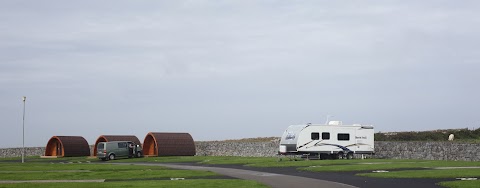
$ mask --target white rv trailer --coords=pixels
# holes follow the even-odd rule
[[[279,149],[279,154],[284,155],[292,154],[295,155],[301,155],[305,154],[310,155],[318,155],[321,159],[332,158],[353,158],[353,154],[374,154],[374,127],[371,125],[362,125],[358,124],[348,125],[342,125],[342,121],[330,121],[327,125],[319,124],[292,125],[287,128],[281,137]]]

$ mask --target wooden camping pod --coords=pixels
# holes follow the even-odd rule
[[[145,137],[143,145],[143,149],[144,155],[149,156],[193,156],[196,154],[195,145],[192,136],[188,133],[170,133],[154,132],[150,132]]]
[[[82,137],[80,136],[54,136],[48,141],[45,152],[45,156],[69,157],[85,156],[89,156],[90,154],[90,148],[87,141]]]

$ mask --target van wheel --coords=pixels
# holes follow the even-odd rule
[[[109,160],[115,160],[115,155],[114,154],[110,154],[109,156]]]
[[[353,152],[352,154],[351,152],[347,154],[346,158],[349,159],[353,159]]]
[[[136,158],[141,158],[142,156],[142,152],[137,152],[136,154]]]

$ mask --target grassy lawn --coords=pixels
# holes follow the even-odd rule
[[[441,170],[407,170],[399,171],[384,173],[366,173],[356,174],[360,176],[361,176],[381,178],[450,178],[473,177],[480,177],[480,169],[449,169],[447,170],[443,169]]]
[[[247,164],[249,165],[247,166],[258,167],[296,167],[329,166],[335,166],[335,167],[339,166],[352,165],[363,164],[367,165],[371,163],[379,163],[377,164],[391,163],[392,161],[393,160],[375,159],[365,159],[363,160],[357,159],[353,160],[300,160],[296,161],[292,160],[274,161],[267,161],[260,163]],[[414,160],[395,160],[395,162],[402,163],[413,163],[422,162],[424,161]],[[342,170],[337,170],[340,171]]]
[[[476,180],[474,181],[458,181],[444,182],[440,182],[439,185],[451,188],[478,188],[480,184],[480,180]]]
[[[96,158],[78,157],[70,157],[50,158],[41,158],[38,156],[29,156],[25,157],[25,162],[82,162],[97,161],[97,159]],[[0,163],[7,162],[21,162],[21,158],[19,157],[15,157],[13,158],[0,158]]]
[[[194,156],[192,157],[156,157],[121,160],[117,160],[113,162],[143,162],[164,163],[179,162],[177,163],[186,162],[194,162],[202,164],[236,164],[254,167],[305,167],[301,170],[316,171],[361,171],[378,170],[423,168],[444,167],[455,167],[476,166],[480,166],[480,162],[458,161],[413,160],[372,159],[368,159],[360,160],[362,159],[346,160],[305,160],[301,159],[293,160],[286,160],[278,161],[278,158],[274,157],[223,157],[212,156],[208,157],[200,156]]]
[[[0,170],[0,180],[47,180],[51,179],[56,180],[70,180],[93,179],[106,179],[111,180],[134,179],[163,178],[179,178],[198,177],[213,176],[218,174],[207,171],[178,170],[168,169],[164,167],[150,166],[124,165],[98,164],[59,164],[2,164]],[[71,170],[87,170],[80,172]]]
[[[104,163],[93,163],[89,164],[83,163],[62,163],[56,162],[50,163],[51,159],[42,159],[44,162],[12,163],[0,162],[0,180],[77,180],[106,179],[108,182],[100,183],[29,183],[7,184],[0,184],[0,188],[5,187],[250,187],[255,188],[265,186],[254,181],[241,180],[235,179],[203,179],[214,176],[218,176],[218,174],[208,171],[180,170],[170,169],[165,167],[157,166],[123,165],[119,165]],[[171,181],[170,178],[185,178],[185,180]]]
[[[456,161],[413,160],[372,159],[336,160],[305,160],[301,159],[291,160],[285,159],[279,162],[277,157],[244,157],[222,156],[183,156],[179,157],[153,157],[143,158],[123,159],[105,162],[100,163],[111,163],[109,162],[120,163],[144,162],[151,163],[188,163],[188,162],[204,164],[232,164],[245,165],[255,167],[298,167],[302,170],[317,172],[315,171],[360,171],[381,170],[404,169],[422,168],[445,167],[455,167],[476,166],[480,166],[480,162]],[[101,161],[98,159],[88,159],[84,157],[82,158],[68,158],[50,159],[30,158],[26,161],[35,161],[35,164],[48,163],[56,163],[68,161],[77,164],[78,161],[83,162],[79,167],[84,167],[88,170],[85,166],[92,168],[85,163],[87,160],[92,162],[92,163]],[[7,166],[12,163],[2,163],[2,159],[0,159],[0,164],[3,164]],[[21,168],[21,166],[15,166],[14,168]],[[111,168],[109,167],[98,167],[101,168]],[[123,168],[121,167],[111,167],[114,168]],[[133,167],[129,169],[134,169],[137,167]],[[31,166],[28,168],[36,168]],[[62,169],[61,165],[60,167],[55,167]],[[37,168],[43,168],[42,166]]]
[[[278,158],[272,157],[245,157],[223,156],[180,156],[176,157],[155,157],[139,158],[135,158],[126,160],[122,160],[108,161],[111,162],[141,162],[164,163],[183,163],[192,162],[204,164],[260,164],[266,162],[276,162]]]
[[[381,178],[383,175],[386,178],[445,178],[468,177],[480,177],[480,169],[457,169],[435,170],[428,170],[428,168],[441,167],[457,167],[480,166],[480,162],[456,161],[411,160],[399,160],[381,159],[349,160],[304,160],[300,159],[294,160],[289,160],[285,158],[281,161],[274,157],[199,157],[157,157],[142,159],[134,159],[138,161],[151,162],[196,162],[206,164],[241,164],[254,167],[298,167],[302,170],[317,172],[360,171],[413,169],[418,168],[420,170],[409,170],[385,173],[367,173],[358,175]],[[479,181],[453,181],[451,182],[442,182],[440,185],[453,188],[460,187],[478,187]]]
[[[18,172],[27,171],[33,171],[46,172],[50,171],[73,170],[80,170],[103,171],[117,171],[140,170],[145,170],[149,169],[154,170],[164,170],[168,168],[158,166],[152,166],[144,167],[146,166],[128,165],[123,165],[101,164],[96,165],[92,164],[64,164],[56,163],[52,164],[48,163],[23,163],[25,164],[17,163],[0,163],[0,172],[5,171],[20,171]]]
[[[306,160],[298,158],[294,160],[289,160],[284,158],[282,161],[278,161],[278,158],[274,157],[245,157],[223,156],[183,156],[181,157],[156,157],[140,158],[120,160],[110,161],[108,162],[116,162],[114,163],[123,162],[129,163],[132,162],[140,162],[163,163],[182,163],[191,162],[203,164],[234,164],[250,166],[255,167],[307,167],[312,166],[335,165],[344,165],[362,163],[369,163],[373,162],[382,163],[403,162],[407,163],[426,162],[422,160],[392,160],[376,159],[354,160]]]
[[[351,163],[340,165],[326,165],[314,166],[303,168],[300,170],[313,171],[356,171],[385,170],[402,169],[423,168],[446,167],[455,167],[476,166],[480,166],[480,162],[455,161],[433,161],[409,160],[393,160],[381,161],[371,160],[363,162],[354,160],[355,162],[352,161]]]
[[[7,173],[0,173],[0,180],[47,180],[51,179],[58,180],[71,180],[94,179],[123,180],[132,179],[164,178],[178,178],[201,177],[217,175],[215,173],[206,171],[177,170],[129,170],[127,171],[102,171],[80,172],[51,172],[35,173],[29,172]]]
[[[337,164],[312,167],[299,168],[302,170],[317,172],[351,171],[362,171],[385,170],[400,170],[386,173],[361,173],[356,175],[377,178],[448,178],[471,177],[480,177],[480,168],[472,169],[429,169],[427,168],[440,167],[457,167],[476,166],[480,166],[480,162],[452,161],[440,161],[398,160],[388,160],[381,162],[374,160],[367,162],[354,162],[342,165]],[[478,188],[480,184],[480,181],[453,181],[449,182],[443,182],[439,185],[452,188],[463,187],[467,188],[472,187]],[[417,168],[421,168],[418,170],[401,170],[410,168],[408,169]]]
[[[231,179],[233,180],[207,180],[203,179],[201,180],[189,180],[167,181],[138,181],[116,182],[94,183],[29,183],[7,184],[0,184],[0,188],[23,188],[27,187],[46,188],[62,188],[66,187],[73,188],[89,188],[93,187],[104,188],[132,187],[141,188],[164,187],[173,188],[197,187],[202,188],[222,188],[226,187],[237,188],[264,188],[268,187],[253,181]]]
[[[80,179],[134,180],[154,178],[161,178],[182,177],[188,180],[178,181],[168,181],[164,180],[152,181],[130,181],[95,183],[79,183],[75,184],[61,183],[46,183],[37,185],[49,187],[62,187],[66,186],[75,187],[89,187],[93,185],[97,187],[111,187],[132,186],[141,187],[145,186],[166,187],[183,187],[190,186],[197,187],[205,185],[205,187],[262,187],[262,185],[251,181],[223,179],[219,180],[198,179],[187,179],[190,177],[205,177],[217,175],[211,172],[183,170],[174,170],[158,166],[120,165],[108,164],[112,162],[117,163],[145,162],[150,163],[183,163],[218,164],[235,164],[256,167],[297,167],[302,170],[316,172],[356,171],[361,172],[377,170],[396,170],[388,173],[361,173],[356,175],[377,178],[439,178],[480,177],[480,168],[476,169],[428,169],[436,167],[459,167],[480,166],[480,162],[454,161],[412,160],[368,159],[362,160],[358,159],[352,160],[305,160],[301,159],[291,160],[284,158],[281,162],[275,157],[242,157],[191,156],[187,157],[151,157],[145,158],[123,159],[106,162],[99,162],[101,160],[82,157],[76,158],[41,159],[37,157],[28,158],[25,164],[5,162],[19,159],[0,159],[0,180]],[[441,182],[441,186],[452,187],[478,187],[479,180],[475,181],[463,181]],[[19,185],[10,184],[6,185],[0,184],[0,187],[23,187]],[[83,170],[89,172],[62,172],[62,170]],[[86,163],[88,160],[92,164]]]
[[[116,162],[114,163],[123,162],[128,162],[126,163],[135,162],[142,162],[161,163],[179,163],[196,162],[200,162],[206,160],[207,160],[212,157],[200,156],[176,156],[174,157],[152,157],[138,158],[124,159],[111,161],[107,161],[107,163],[110,162]]]
[[[388,170],[412,169],[419,168],[419,170],[413,170],[383,173],[367,173],[358,175],[381,178],[383,175],[386,178],[445,178],[468,177],[480,177],[480,169],[459,169],[437,170],[428,170],[428,168],[441,167],[455,167],[480,166],[480,162],[456,161],[413,160],[370,159],[360,160],[304,160],[300,159],[294,160],[289,160],[285,158],[281,161],[274,157],[203,157],[197,156],[195,157],[157,157],[142,159],[134,159],[138,161],[161,163],[164,162],[196,162],[206,164],[241,164],[254,167],[298,167],[302,170],[317,172],[359,171]],[[444,182],[440,185],[447,187],[478,187],[478,181],[454,181],[450,182]],[[130,160],[123,160],[127,162]]]
[[[112,162],[141,162],[164,163],[172,163],[193,162],[203,164],[236,164],[257,167],[309,167],[304,170],[317,171],[353,171],[376,170],[388,169],[413,168],[451,167],[474,166],[480,166],[480,162],[456,161],[445,161],[423,160],[403,160],[381,159],[368,159],[360,160],[362,159],[346,160],[305,160],[297,158],[296,160],[289,160],[284,158],[282,161],[278,161],[278,158],[274,157],[244,157],[222,156],[189,156],[185,157],[156,157],[116,160]]]

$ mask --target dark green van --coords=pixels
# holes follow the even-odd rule
[[[130,141],[113,141],[111,142],[99,142],[97,146],[97,157],[105,161],[106,160],[113,160],[117,158],[122,158],[141,157],[143,156],[142,149],[139,145],[134,143]]]

